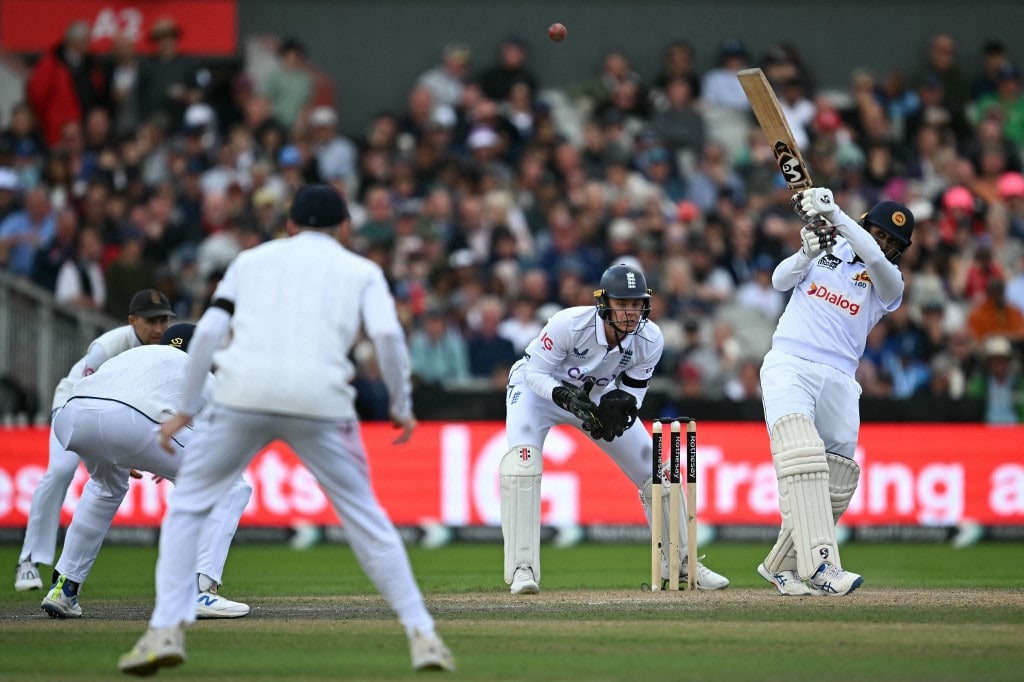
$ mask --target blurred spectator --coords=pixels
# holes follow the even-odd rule
[[[156,288],[157,284],[156,269],[152,263],[145,261],[142,257],[144,238],[141,232],[135,229],[127,229],[122,239],[120,250],[115,260],[109,264],[105,272],[105,286],[107,294],[104,312],[112,318],[119,319],[125,316],[134,293],[143,289]]]
[[[980,121],[991,111],[995,111],[997,116],[1003,123],[1002,129],[1005,135],[1019,148],[1024,147],[1024,90],[1022,90],[1020,72],[1012,65],[1008,63],[1000,69],[996,92],[981,96],[977,101],[975,107],[976,115]]]
[[[0,166],[0,224],[9,215],[20,207],[20,193],[21,187],[19,179],[17,175],[12,168]]]
[[[430,95],[431,101],[431,112],[442,106],[453,110],[462,100],[463,90],[469,74],[469,64],[471,56],[471,50],[467,45],[460,43],[450,43],[442,50],[442,62],[419,75],[416,80],[416,87],[425,89]]]
[[[111,62],[108,68],[107,79],[110,86],[110,99],[113,115],[113,133],[119,137],[134,133],[141,121],[141,62],[136,53],[133,38],[122,32],[113,39],[110,52]]]
[[[543,322],[537,319],[537,313],[538,305],[524,293],[516,297],[511,304],[509,314],[498,326],[498,334],[512,343],[514,351],[517,357],[522,355],[530,341],[537,336],[543,327]]]
[[[993,257],[991,240],[987,235],[983,235],[978,241],[974,254],[974,258],[967,271],[963,294],[964,298],[973,303],[981,302],[986,298],[990,281],[994,279],[1005,280],[1005,274],[1002,267]]]
[[[358,187],[357,162],[358,150],[353,142],[337,131],[337,114],[333,107],[319,106],[310,111],[309,126],[313,153],[316,159],[320,178],[327,183],[341,178],[347,187]]]
[[[30,73],[26,86],[26,98],[38,121],[46,144],[52,147],[59,142],[65,124],[71,122],[79,123],[83,120],[85,113],[96,107],[107,105],[107,87],[102,67],[89,51],[90,29],[88,22],[76,21],[69,25],[61,42],[42,56]]]
[[[458,329],[450,324],[448,315],[444,310],[431,306],[424,313],[421,326],[415,329],[410,338],[410,359],[412,376],[419,384],[436,384],[446,381],[460,381],[470,377],[468,350],[466,340]]]
[[[726,381],[724,389],[725,397],[732,401],[736,402],[761,399],[760,374],[761,359],[747,358],[740,361],[736,375],[731,377]]]
[[[683,320],[684,336],[676,370],[677,379],[684,384],[689,383],[695,396],[716,397],[720,395],[725,381],[725,368],[714,346],[703,339],[702,326],[699,320],[691,317]]]
[[[307,65],[307,52],[305,46],[295,39],[289,38],[282,41],[278,49],[278,68],[268,76],[262,90],[270,105],[270,114],[288,130],[294,129],[301,116],[310,103],[313,89],[313,81]]]
[[[958,399],[964,396],[966,388],[966,380],[962,372],[953,359],[947,353],[934,356],[929,364],[929,372],[928,381],[918,389],[914,396],[941,399]]]
[[[102,254],[102,243],[98,234],[92,227],[77,231],[73,256],[65,260],[58,273],[55,289],[55,298],[57,302],[79,309],[102,310],[106,301],[106,290],[104,274],[100,265]],[[62,209],[61,213],[75,215],[70,209]],[[58,222],[63,218],[58,214]]]
[[[684,78],[677,78],[667,82],[664,87],[664,105],[653,114],[650,126],[653,133],[676,154],[683,154],[687,165],[692,167],[701,156],[707,137],[707,130],[703,115],[697,105],[696,97],[690,81]]]
[[[1024,176],[1019,172],[1009,172],[1002,175],[997,182],[997,187],[1001,200],[1005,203],[1008,212],[1009,228],[1011,236],[1018,240],[1024,240]]]
[[[737,72],[750,66],[750,56],[745,46],[738,39],[730,38],[722,42],[719,52],[717,65],[706,72],[702,77],[701,98],[705,104],[743,111],[750,111],[750,104],[736,76]]]
[[[1005,43],[996,39],[991,39],[984,43],[981,50],[981,64],[972,84],[972,96],[975,100],[983,96],[995,93],[998,88],[1001,72],[1005,66],[1012,63]]]
[[[1024,313],[1005,302],[1005,282],[999,278],[991,278],[988,282],[986,298],[973,306],[967,320],[967,326],[976,342],[982,343],[994,335],[1003,336],[1015,343],[1024,341]]]
[[[370,342],[363,340],[355,345],[352,351],[356,371],[356,375],[352,383],[356,390],[356,409],[361,421],[390,421],[389,404],[389,397],[377,361],[375,350]]]
[[[939,33],[932,36],[929,40],[923,64],[918,70],[914,80],[918,84],[930,77],[936,77],[941,82],[944,92],[943,101],[953,111],[962,112],[971,98],[971,83],[969,77],[958,62],[955,39],[948,33]]]
[[[140,73],[140,117],[142,121],[159,120],[166,129],[175,130],[180,126],[186,107],[201,98],[201,83],[208,73],[198,67],[192,59],[180,53],[178,47],[183,32],[175,20],[169,17],[161,17],[154,22],[147,37],[156,51],[143,60]]]
[[[74,257],[79,225],[77,216],[73,210],[66,208],[57,212],[55,217],[54,234],[49,240],[42,244],[35,254],[30,276],[33,282],[53,293],[56,289],[58,276],[65,262]],[[135,288],[132,294],[140,290]]]
[[[55,235],[55,220],[46,186],[38,185],[25,192],[24,208],[11,214],[0,223],[0,264],[13,274],[30,277],[36,252],[42,244],[46,244]]]
[[[493,379],[496,385],[503,386],[512,364],[519,358],[511,341],[499,334],[499,326],[506,315],[503,301],[495,296],[485,296],[467,314],[468,332],[466,336],[470,374],[475,377]]]
[[[985,357],[984,369],[971,379],[968,389],[968,395],[985,400],[985,421],[989,424],[1001,424],[1005,425],[1024,423],[1024,379],[1016,362],[1012,345],[1006,337],[994,336],[987,339],[984,345]]]
[[[674,81],[681,79],[689,86],[689,95],[695,100],[700,98],[700,74],[697,69],[695,51],[692,45],[684,40],[672,40],[664,49],[662,55],[661,70],[654,79],[651,96],[656,110],[663,110],[670,97],[668,93],[669,85]]]
[[[508,36],[499,43],[496,63],[484,70],[476,79],[486,97],[497,102],[507,100],[515,84],[525,84],[531,92],[536,92],[538,85],[537,77],[527,65],[528,55],[528,47],[525,41],[517,36]]]
[[[775,266],[774,259],[766,254],[760,254],[755,259],[752,265],[752,278],[739,286],[736,292],[736,303],[743,308],[764,317],[766,320],[777,321],[785,306],[786,300],[784,294],[773,287],[771,282],[772,274]]]

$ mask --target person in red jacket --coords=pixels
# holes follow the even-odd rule
[[[62,128],[69,122],[80,122],[88,111],[95,107],[104,105],[106,88],[105,79],[101,66],[88,52],[90,33],[88,22],[76,21],[67,28],[64,39],[41,57],[29,76],[26,88],[26,95],[29,105],[37,118],[46,143],[51,148],[59,143]]]

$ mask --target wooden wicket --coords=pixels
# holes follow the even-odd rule
[[[662,535],[665,524],[662,500],[664,482],[664,425],[668,423],[670,432],[668,484],[669,490],[668,548],[669,577],[666,583],[669,590],[679,590],[680,556],[679,548],[682,496],[682,453],[681,422],[687,422],[686,475],[687,501],[686,526],[687,537],[688,589],[695,589],[697,559],[696,532],[696,422],[688,417],[656,419],[653,424],[653,446],[651,516],[651,591],[660,591],[663,587],[661,575]]]

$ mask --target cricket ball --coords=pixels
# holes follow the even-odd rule
[[[559,42],[563,41],[567,35],[567,28],[561,23],[553,23],[548,29],[548,33],[549,37],[552,41]]]

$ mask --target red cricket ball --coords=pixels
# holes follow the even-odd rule
[[[567,35],[567,28],[561,23],[553,23],[548,30],[548,34],[550,39],[556,42],[560,42],[564,40]]]

